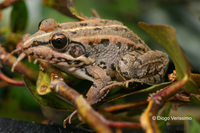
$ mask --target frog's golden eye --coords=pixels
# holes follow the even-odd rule
[[[62,50],[63,49],[68,45],[70,41],[69,40],[65,35],[61,33],[56,33],[58,34],[54,34],[51,39],[50,42],[53,47],[58,50]]]

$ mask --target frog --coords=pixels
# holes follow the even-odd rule
[[[162,82],[168,67],[169,59],[167,54],[158,50],[151,50],[145,42],[141,39],[131,30],[121,22],[115,20],[101,19],[100,18],[84,20],[76,22],[57,23],[53,18],[43,19],[39,24],[39,30],[34,34],[24,39],[23,44],[15,51],[20,52],[20,54],[17,60],[13,65],[12,70],[13,72],[15,67],[23,58],[33,59],[36,61],[45,62],[66,73],[81,79],[87,80],[93,82],[86,95],[87,102],[92,105],[97,103],[103,99],[109,92],[109,90],[101,91],[104,88],[112,81],[121,82],[131,81],[132,82],[137,81],[148,84],[156,84]]]

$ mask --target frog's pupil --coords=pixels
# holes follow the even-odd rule
[[[51,42],[54,48],[59,49],[63,49],[66,45],[67,47],[68,41],[67,37],[62,34],[55,34],[52,38],[52,42]]]
[[[58,45],[58,46],[63,45],[61,44],[65,41],[64,40],[63,38],[56,38],[58,39],[54,40],[54,43]]]

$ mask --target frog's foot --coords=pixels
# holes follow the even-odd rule
[[[138,83],[142,83],[145,82],[141,79],[132,79],[124,81],[120,82],[116,81],[111,81],[106,84],[109,84],[100,90],[100,94],[109,89],[113,88],[117,86],[121,86],[125,88],[128,88],[129,87],[129,83],[138,82]]]
[[[127,88],[128,84],[126,81],[122,82],[113,81],[106,83],[109,84],[100,90],[100,94],[101,94],[105,91],[115,87],[118,86],[125,86],[127,89],[128,87]]]
[[[70,114],[63,122],[63,127],[66,128],[66,123],[69,122],[67,123],[71,124],[71,120],[73,116],[77,113],[77,110],[76,110]]]

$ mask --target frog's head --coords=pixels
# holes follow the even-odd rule
[[[57,22],[53,19],[46,19],[42,21],[41,21],[39,25],[39,31],[34,34],[30,36],[26,39],[21,47],[21,54],[16,62],[13,66],[12,70],[13,70],[17,63],[25,57],[27,56],[30,58],[41,61],[46,62],[58,67],[65,68],[69,68],[81,66],[90,64],[94,62],[95,61],[87,57],[87,54],[84,46],[80,43],[74,41],[69,38],[66,33],[64,29],[63,31],[62,29]]]

